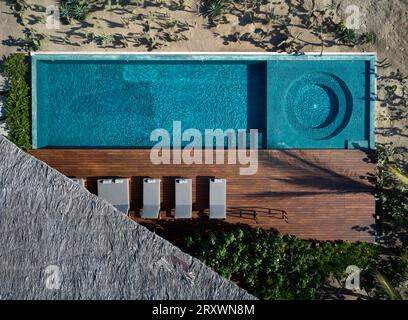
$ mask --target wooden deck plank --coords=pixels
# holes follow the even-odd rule
[[[258,172],[251,176],[239,175],[240,164],[232,165],[225,164],[219,165],[198,164],[190,165],[153,165],[150,160],[150,150],[58,149],[31,150],[32,155],[47,163],[67,176],[87,178],[87,187],[92,192],[96,193],[96,178],[114,176],[131,177],[131,210],[135,212],[132,216],[137,222],[148,223],[137,216],[142,204],[142,179],[146,177],[161,178],[162,219],[158,228],[165,224],[168,229],[184,228],[186,221],[174,221],[171,214],[174,207],[174,177],[183,177],[193,179],[194,220],[199,221],[189,223],[209,223],[206,214],[208,207],[208,179],[213,176],[227,179],[227,203],[229,208],[245,207],[256,208],[269,208],[287,211],[288,221],[283,220],[280,213],[272,215],[260,214],[256,221],[251,216],[241,217],[230,212],[225,223],[235,224],[239,223],[254,227],[275,228],[282,232],[294,234],[300,237],[327,240],[373,241],[372,229],[374,224],[375,201],[372,195],[373,188],[368,179],[374,172],[374,164],[370,163],[368,154],[358,150],[260,150]],[[224,154],[225,163],[228,157]]]

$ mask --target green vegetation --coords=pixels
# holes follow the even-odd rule
[[[342,34],[342,35],[340,39],[344,44],[349,45],[354,45],[356,44],[357,36],[354,30],[350,29],[346,29]]]
[[[70,24],[75,20],[78,21],[83,21],[86,17],[89,11],[89,7],[86,0],[61,0],[60,13],[61,18],[67,23]]]
[[[366,32],[368,33],[364,33],[360,36],[359,41],[360,44],[374,44],[376,40],[376,36],[375,33],[371,32]]]
[[[28,72],[28,66],[25,55],[21,53],[16,53],[18,54],[13,54],[6,58],[4,64],[4,75],[12,79],[19,78],[25,78]]]
[[[24,11],[29,8],[29,5],[26,0],[16,0],[14,6],[13,4],[13,9],[18,12]]]
[[[377,280],[384,295],[386,295],[389,299],[390,300],[402,300],[403,298],[400,292],[394,287],[392,285],[388,279],[380,273],[378,271],[375,275]]]
[[[40,34],[39,34],[33,29],[29,29],[25,34],[24,38],[19,38],[18,41],[23,47],[25,49],[28,51],[36,51],[40,49],[41,47],[41,42],[44,38],[44,36]]]
[[[23,23],[25,19],[24,17],[25,15],[26,10],[30,7],[29,6],[26,0],[18,0],[10,7],[20,20],[21,23]]]
[[[230,0],[208,0],[204,2],[204,7],[205,15],[213,19],[216,18],[220,17],[223,13],[225,9],[230,2]]]
[[[339,23],[337,25],[337,31],[340,35],[339,39],[343,44],[352,46],[356,45],[367,44],[374,44],[376,40],[376,36],[375,33],[371,32],[367,32],[362,34],[358,34],[352,29],[347,28],[344,20],[340,19]]]
[[[155,5],[159,6],[160,7],[164,6],[166,4],[166,0],[154,0]]]
[[[187,249],[194,255],[223,276],[236,282],[251,293],[261,299],[314,299],[329,276],[339,279],[344,278],[347,266],[355,265],[364,270],[372,270],[376,265],[378,258],[378,248],[374,245],[365,243],[331,242],[320,243],[302,240],[293,236],[283,235],[276,232],[258,229],[246,230],[238,229],[228,232],[210,232],[204,236],[197,234],[186,239]]]
[[[402,154],[391,144],[386,146],[380,145],[377,146],[377,171],[376,198],[380,200],[382,211],[382,232],[385,237],[384,243],[387,247],[387,254],[381,257],[378,263],[374,278],[377,285],[375,289],[375,296],[381,298],[395,300],[408,299],[408,249],[407,242],[403,235],[400,239],[399,234],[405,234],[408,226],[408,192],[407,188],[408,184],[408,177],[399,166],[398,159]]]
[[[406,244],[401,243],[391,250],[393,254],[382,259],[379,263],[378,269],[379,271],[375,272],[375,278],[377,285],[375,293],[376,293],[376,297],[392,300],[408,300],[408,250]]]
[[[41,10],[45,12],[45,7],[38,5],[32,5],[28,4],[26,0],[17,0],[10,6],[14,14],[18,17],[19,23],[26,27],[24,31],[24,38],[17,38],[16,41],[19,44],[27,51],[35,51],[39,50],[41,46],[41,42],[45,37],[44,35],[40,34],[34,29],[29,26],[38,22],[45,24],[47,16],[44,14],[38,17],[34,17],[34,23],[27,20],[26,13],[27,9]]]
[[[7,103],[8,107],[7,112],[7,124],[10,131],[10,140],[22,149],[27,150],[31,149],[30,132],[30,89],[27,80],[28,70],[29,70],[26,56],[21,53],[11,55],[5,59],[4,68],[4,74],[11,79],[11,82],[9,90],[7,94]]]
[[[407,177],[397,166],[393,160],[399,153],[396,149],[391,146],[378,146],[377,151],[377,191],[376,197],[381,201],[382,205],[384,224],[384,232],[397,232],[405,229],[408,224],[408,202],[407,204],[408,193],[406,181]]]
[[[177,0],[175,1],[171,1],[169,7],[172,10],[184,10],[187,6],[186,1],[184,0]]]
[[[337,30],[340,35],[339,39],[343,44],[350,45],[354,45],[356,44],[357,36],[354,30],[353,29],[349,29],[346,27],[346,23],[344,19],[340,19],[339,23],[337,25]]]
[[[105,46],[109,46],[113,44],[114,39],[112,35],[108,33],[103,32],[98,36],[96,38],[97,41],[100,45]]]

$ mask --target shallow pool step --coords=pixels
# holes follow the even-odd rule
[[[346,148],[349,149],[368,149],[369,145],[369,144],[368,140],[347,140],[346,143]]]

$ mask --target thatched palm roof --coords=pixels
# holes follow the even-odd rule
[[[251,295],[231,282],[221,277],[196,259],[186,254],[170,243],[129,219],[106,202],[76,185],[69,179],[50,167],[20,150],[12,143],[0,136],[0,299],[203,299],[253,299]]]

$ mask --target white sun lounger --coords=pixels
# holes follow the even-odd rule
[[[97,184],[97,192],[99,196],[112,204],[115,208],[124,213],[128,214],[130,204],[129,193],[129,179],[126,178],[122,179],[98,179]]]
[[[142,219],[143,218],[157,219],[159,215],[160,209],[160,179],[153,179],[145,178],[143,181],[143,207],[141,215]]]
[[[209,215],[210,219],[226,219],[226,179],[214,179],[210,179],[209,202]]]
[[[175,182],[175,218],[192,218],[192,179],[176,179]]]

